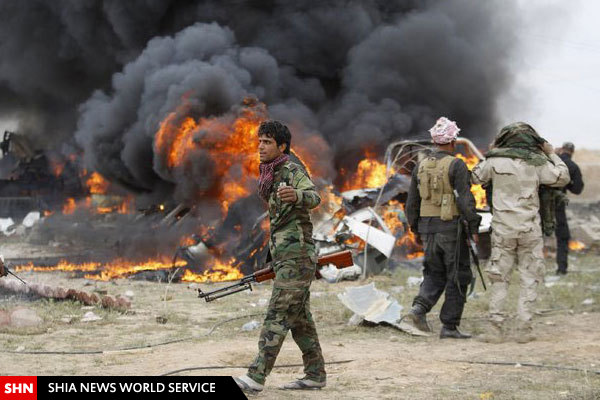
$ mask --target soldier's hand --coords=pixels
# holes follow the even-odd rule
[[[475,243],[478,244],[479,244],[479,235],[477,234],[473,234],[472,237]]]
[[[545,142],[542,148],[543,152],[547,155],[551,155],[553,153],[554,149],[552,145],[549,142]]]
[[[296,202],[298,198],[296,192],[294,188],[290,186],[280,186],[279,188],[278,186],[277,194],[281,201],[287,203],[294,203]]]

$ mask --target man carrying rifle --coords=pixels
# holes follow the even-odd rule
[[[474,184],[492,185],[492,208],[493,212],[491,241],[492,245],[491,255],[487,267],[488,278],[491,283],[491,291],[489,307],[490,321],[489,331],[480,337],[481,341],[498,343],[504,341],[507,328],[505,324],[506,316],[504,308],[508,293],[509,284],[513,269],[517,268],[520,275],[520,292],[518,302],[517,342],[524,343],[534,340],[531,323],[532,317],[531,308],[537,297],[537,289],[544,276],[542,221],[539,214],[541,205],[539,191],[541,185],[560,188],[569,182],[569,171],[563,161],[554,153],[551,145],[539,135],[529,124],[518,122],[504,127],[496,137],[492,149],[486,154],[486,159],[472,169],[472,180]]]
[[[258,147],[260,159],[259,195],[267,203],[270,221],[270,249],[275,277],[274,286],[258,344],[259,351],[247,374],[234,379],[242,390],[261,391],[267,376],[272,369],[288,330],[292,330],[292,336],[302,352],[305,377],[286,384],[283,389],[316,389],[324,387],[326,383],[325,365],[314,322],[309,307],[310,285],[315,276],[316,264],[316,252],[312,234],[313,228],[308,210],[315,208],[320,202],[320,198],[306,172],[298,165],[289,160],[291,134],[287,127],[278,121],[265,121],[260,126],[258,132]]]
[[[414,168],[406,205],[406,215],[412,230],[421,236],[425,252],[423,275],[424,279],[406,319],[421,331],[431,331],[425,316],[437,302],[441,295],[445,290],[445,300],[440,313],[440,319],[443,324],[440,334],[440,338],[466,339],[472,336],[458,331],[466,298],[467,288],[473,277],[471,270],[466,230],[463,225],[465,220],[476,241],[481,217],[476,213],[475,202],[470,190],[470,178],[468,169],[465,163],[452,155],[455,149],[455,142],[460,130],[454,122],[442,116],[430,130],[431,137],[438,148]]]

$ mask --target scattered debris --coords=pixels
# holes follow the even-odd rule
[[[590,298],[586,298],[588,299],[583,300],[581,304],[584,305],[591,305],[595,303],[594,299]]]
[[[103,320],[101,319],[103,318],[97,315],[93,312],[91,311],[89,311],[85,313],[81,320],[81,322],[91,322],[99,320]]]
[[[390,257],[395,245],[396,239],[394,236],[384,231],[348,216],[343,218],[343,222],[349,227],[350,232],[378,250],[388,258]]]
[[[261,326],[261,323],[255,320],[253,320],[243,325],[241,328],[242,331],[252,331],[256,329]]]
[[[344,280],[355,280],[359,278],[362,273],[362,269],[360,266],[356,265],[347,268],[339,269],[332,265],[327,265],[329,266],[324,267],[319,271],[323,279],[329,283],[335,283]]]
[[[364,317],[360,315],[355,313],[349,320],[348,322],[348,326],[357,326],[361,324],[364,320]]]
[[[351,319],[353,325],[361,318],[365,320],[376,324],[385,323],[413,335],[428,336],[428,334],[420,331],[406,323],[401,321],[401,314],[403,307],[386,292],[376,289],[375,284],[371,283],[367,285],[347,288],[344,293],[338,294],[338,297],[345,306],[356,314]]]
[[[27,228],[31,228],[40,220],[41,216],[40,212],[38,211],[33,211],[28,213],[25,217],[22,222],[22,225]]]
[[[407,278],[407,284],[409,287],[420,286],[423,281],[423,277],[417,277],[411,276]]]
[[[109,295],[101,296],[95,293],[89,293],[75,289],[68,289],[61,287],[55,287],[43,284],[33,283],[24,284],[14,279],[0,279],[0,288],[14,293],[31,294],[46,298],[51,298],[59,300],[69,299],[78,301],[88,306],[96,305],[100,304],[103,308],[124,310],[131,308],[131,302],[128,298],[121,296],[114,297]]]
[[[3,235],[8,236],[12,236],[15,232],[15,227],[16,229],[14,222],[12,218],[0,218],[0,231]]]

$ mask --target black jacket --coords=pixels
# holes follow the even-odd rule
[[[584,183],[582,179],[582,175],[580,169],[576,163],[571,160],[571,155],[562,153],[559,156],[566,165],[567,165],[569,172],[571,180],[563,189],[564,193],[568,190],[574,194],[578,195],[582,192],[584,187]]]
[[[478,233],[478,230],[481,218],[476,211],[474,198],[470,190],[470,173],[465,163],[461,160],[457,158],[450,163],[449,174],[449,180],[452,187],[458,194],[456,201],[458,210],[462,218],[466,220],[472,233]],[[405,210],[407,219],[412,231],[425,234],[452,231],[456,231],[457,227],[458,217],[450,221],[443,221],[438,217],[420,217],[420,207],[421,199],[418,187],[418,165],[412,170],[412,179],[407,199]],[[440,151],[436,151],[430,155],[439,159],[451,154],[451,153]]]

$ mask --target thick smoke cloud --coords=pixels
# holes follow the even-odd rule
[[[435,1],[323,1],[316,4],[308,1],[232,2],[210,1],[199,2],[138,0],[125,2],[107,0],[90,3],[76,1],[20,2],[15,0],[2,2],[0,32],[10,40],[0,43],[0,95],[0,117],[13,113],[35,117],[29,131],[43,142],[57,144],[74,134],[85,155],[87,165],[134,190],[171,191],[176,183],[169,172],[157,165],[152,142],[162,120],[177,108],[186,92],[194,118],[230,114],[246,95],[256,96],[268,106],[270,116],[288,120],[302,139],[316,142],[330,153],[316,157],[331,179],[339,166],[352,167],[367,147],[381,152],[390,140],[422,135],[441,114],[458,121],[463,133],[483,144],[495,125],[495,99],[511,84],[508,62],[516,46],[510,28],[519,22],[511,2]],[[198,173],[210,173],[210,163],[199,155]]]

